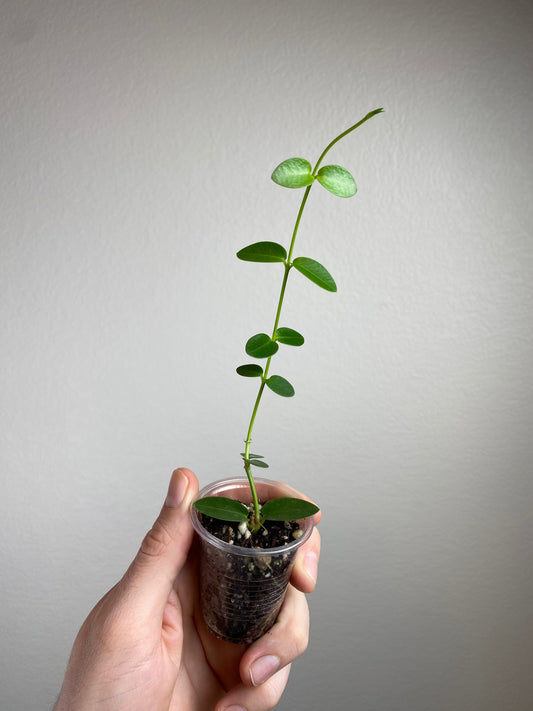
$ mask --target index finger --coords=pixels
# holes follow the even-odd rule
[[[290,579],[291,584],[299,590],[305,593],[310,593],[315,589],[317,578],[319,556],[320,558],[321,538],[318,529],[314,528],[308,541],[305,542],[298,551]]]

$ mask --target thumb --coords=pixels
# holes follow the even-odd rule
[[[179,468],[173,472],[170,482],[167,497],[159,515],[153,526],[145,537],[137,554],[122,581],[132,596],[137,597],[147,611],[162,614],[175,580],[186,561],[193,536],[193,529],[189,514],[190,505],[198,490],[198,482],[193,472],[184,468]]]

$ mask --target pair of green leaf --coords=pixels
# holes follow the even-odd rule
[[[241,457],[243,458],[244,462],[257,467],[262,468],[269,468],[269,466],[264,460],[264,455],[252,454],[250,453],[247,458],[245,453],[241,453]]]
[[[316,175],[313,175],[311,164],[305,159],[296,157],[283,161],[274,171],[271,177],[274,182],[284,187],[291,188],[300,188],[310,186],[315,179],[330,192],[337,196],[347,198],[356,194],[357,188],[353,177],[348,170],[338,165],[328,165],[320,168]]]
[[[273,521],[294,521],[312,516],[319,511],[318,507],[310,502],[301,499],[289,497],[283,497],[266,501],[261,508],[261,517],[262,521],[268,520]],[[216,519],[232,522],[248,522],[250,512],[247,506],[237,501],[224,497],[210,496],[196,501],[193,506],[201,513]]]
[[[283,397],[290,397],[294,396],[295,392],[294,388],[291,383],[281,376],[277,375],[272,375],[264,381],[268,388],[275,393]],[[240,375],[246,377],[261,377],[263,374],[263,368],[257,364],[247,364],[237,367],[236,371]]]
[[[245,348],[247,354],[255,358],[262,358],[269,357],[275,354],[279,348],[278,342],[286,345],[295,346],[300,346],[304,344],[304,339],[302,335],[293,329],[281,327],[276,330],[274,340],[264,333],[260,333],[253,336],[247,341]]]
[[[237,257],[244,261],[270,263],[286,263],[287,257],[287,253],[284,247],[276,242],[264,241],[249,245],[237,252]],[[337,287],[335,281],[325,267],[315,260],[305,257],[298,257],[293,260],[291,266],[295,268],[314,283],[324,289],[331,292],[337,292]]]

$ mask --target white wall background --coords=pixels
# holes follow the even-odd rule
[[[247,336],[272,326],[280,270],[240,263],[233,253],[260,238],[288,241],[301,194],[283,190],[268,181],[273,166],[293,154],[315,159],[329,140],[374,107],[387,109],[330,154],[354,173],[360,194],[347,202],[314,187],[296,251],[323,261],[338,280],[339,294],[326,294],[295,274],[290,283],[284,322],[305,333],[306,347],[279,355],[277,370],[293,381],[298,394],[291,402],[270,395],[258,420],[254,441],[271,463],[271,475],[308,492],[322,505],[324,547],[319,588],[311,599],[313,626],[310,649],[295,668],[280,709],[383,711],[529,711],[533,706],[533,380],[531,204],[532,12],[529,0],[198,0],[0,1],[1,242],[1,563],[0,708],[4,711],[35,711],[53,706],[76,630],[92,605],[120,576],[158,512],[173,467],[193,467],[202,483],[241,471],[238,457],[256,385],[235,375]]]

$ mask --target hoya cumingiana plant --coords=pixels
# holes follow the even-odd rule
[[[294,256],[295,245],[302,216],[312,187],[317,182],[332,194],[344,198],[353,197],[357,191],[355,180],[346,168],[335,164],[322,165],[330,149],[342,139],[384,109],[379,108],[369,113],[330,142],[320,155],[314,166],[305,158],[296,157],[285,160],[277,166],[271,177],[274,182],[285,188],[304,190],[288,248],[277,242],[263,241],[248,245],[236,253],[239,259],[245,261],[277,264],[281,266],[281,286],[271,334],[258,333],[250,337],[246,343],[245,350],[248,356],[258,362],[247,363],[239,366],[236,371],[241,376],[258,380],[259,384],[247,430],[244,450],[241,454],[251,491],[252,505],[248,506],[232,499],[217,496],[200,498],[194,505],[198,511],[210,517],[226,521],[245,523],[252,532],[256,531],[267,521],[293,521],[311,516],[318,512],[318,507],[306,500],[286,497],[273,499],[261,504],[258,498],[251,467],[269,468],[263,456],[250,451],[253,431],[259,407],[266,388],[282,397],[292,397],[295,392],[290,382],[280,375],[270,373],[272,360],[282,346],[298,347],[304,345],[304,338],[298,331],[280,324],[284,300],[290,273],[294,268],[317,286],[329,292],[337,292],[336,283],[327,269],[316,260],[305,256]]]

